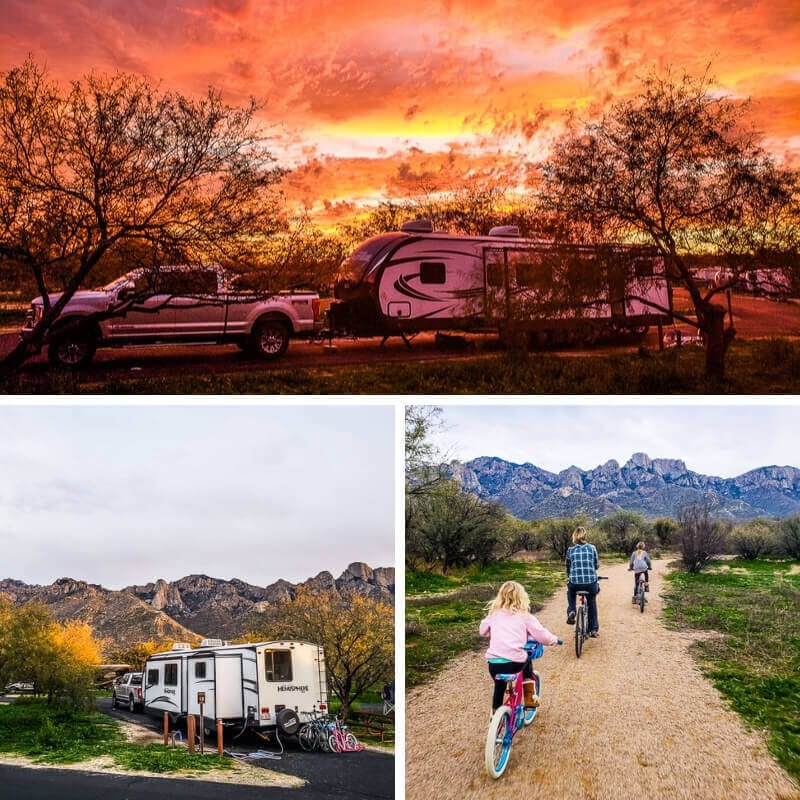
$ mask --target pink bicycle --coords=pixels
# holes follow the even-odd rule
[[[537,713],[538,707],[526,708],[523,704],[523,675],[521,670],[519,673],[499,674],[494,679],[507,681],[505,703],[495,711],[488,729],[485,747],[485,764],[489,776],[496,779],[502,775],[508,763],[513,738],[518,731],[532,723]],[[542,644],[534,640],[530,640],[524,646],[531,660],[541,658],[544,649]],[[541,680],[538,672],[533,671],[535,694],[541,697]],[[559,638],[558,645],[564,644]]]
[[[329,725],[328,743],[331,751],[338,753],[347,752],[355,752],[363,749],[363,745],[360,744],[352,733],[348,731],[338,716]]]

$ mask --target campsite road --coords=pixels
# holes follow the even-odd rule
[[[338,790],[329,784],[311,784],[302,788],[283,788],[144,777],[136,775],[91,773],[72,770],[32,768],[0,765],[0,800],[136,800],[269,800],[336,800],[336,798],[371,799],[381,800],[393,796],[393,790],[388,794],[366,794],[351,786]]]
[[[294,741],[287,742],[282,753],[280,746],[274,743],[266,744],[262,741],[250,739],[232,747],[226,740],[226,749],[242,754],[258,750],[271,751],[281,755],[280,759],[269,758],[249,761],[250,764],[305,780],[307,785],[301,789],[285,790],[294,792],[294,797],[313,799],[317,797],[382,800],[394,797],[394,754],[369,749],[358,752],[342,754],[308,753],[300,750]],[[152,718],[122,709],[111,710],[111,698],[100,698],[98,702],[98,710],[138,727],[144,735],[158,736],[158,726]],[[212,751],[216,748],[216,740],[212,737],[206,747]],[[235,784],[239,789],[252,788]],[[276,792],[284,790],[268,789]]]

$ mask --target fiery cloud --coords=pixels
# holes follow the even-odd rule
[[[641,3],[540,0],[529,4],[518,0],[410,0],[402,5],[351,0],[185,0],[178,4],[149,0],[110,3],[105,0],[3,0],[0,33],[1,70],[19,64],[29,53],[57,76],[69,80],[94,69],[139,71],[184,92],[203,92],[210,84],[222,90],[229,103],[240,103],[253,96],[264,103],[263,119],[275,134],[276,155],[283,164],[298,168],[291,191],[330,207],[379,195],[395,186],[403,165],[423,160],[443,163],[457,151],[459,165],[468,171],[498,157],[537,158],[569,113],[587,117],[600,113],[607,102],[630,91],[649,69],[669,66],[701,75],[708,67],[726,93],[752,100],[752,119],[776,154],[796,163],[800,158],[800,11],[796,0],[734,1],[645,0]]]

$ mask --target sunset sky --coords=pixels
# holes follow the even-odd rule
[[[540,158],[570,112],[589,120],[611,99],[626,94],[651,67],[701,75],[709,63],[724,94],[754,100],[753,118],[773,153],[800,165],[800,4],[795,0],[737,0],[545,1],[432,0],[395,3],[354,0],[183,0],[0,0],[0,51],[3,70],[21,63],[29,52],[57,78],[72,79],[92,69],[138,71],[185,93],[201,93],[212,84],[234,105],[254,96],[266,104],[262,116],[273,137],[273,150],[282,165],[297,168],[290,183],[292,195],[349,211],[351,202],[398,195],[421,174],[436,174],[443,169],[457,175],[488,165],[519,164]]]

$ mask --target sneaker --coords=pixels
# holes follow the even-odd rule
[[[645,584],[645,592],[649,592],[649,584]]]
[[[590,631],[588,635],[592,638],[598,638],[599,634],[599,632],[597,631]]]
[[[567,616],[567,618],[566,622],[571,625],[575,623],[576,612],[569,612]]]
[[[637,603],[637,599],[635,595],[634,597],[633,595],[631,603],[635,604]]]

